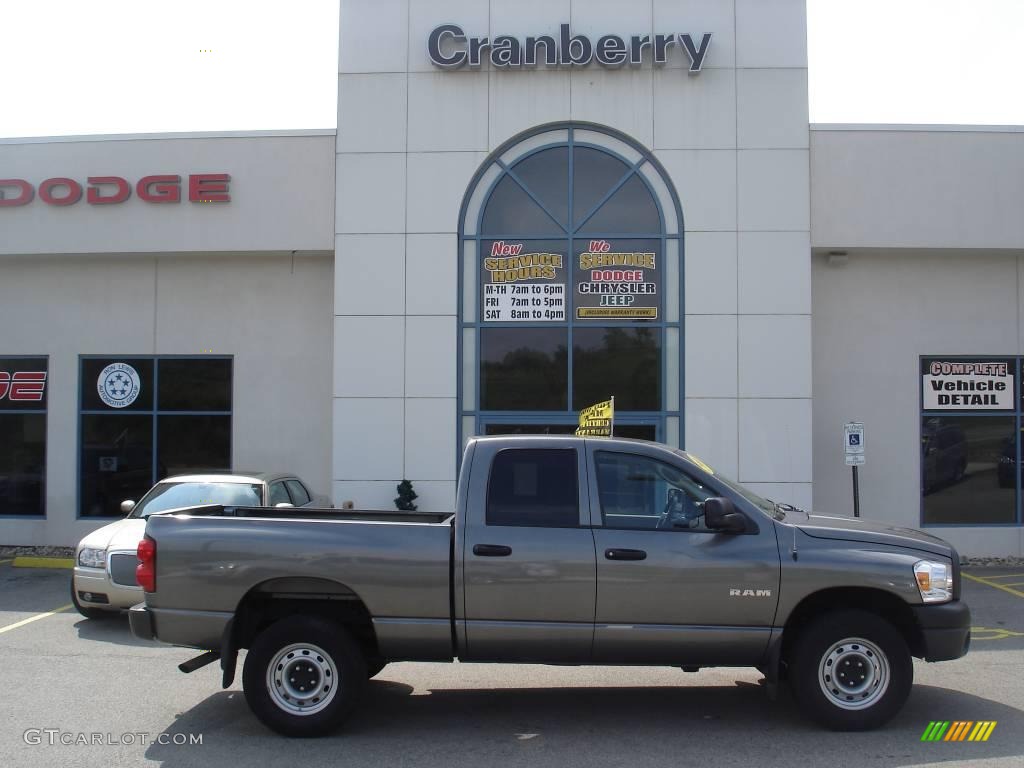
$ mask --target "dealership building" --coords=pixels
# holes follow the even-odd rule
[[[581,408],[615,396],[615,434],[654,439],[684,448],[768,498],[824,512],[853,514],[850,460],[858,464],[862,518],[930,530],[971,556],[1022,556],[1021,446],[1024,274],[1024,128],[808,124],[806,20],[804,0],[463,1],[341,0],[337,130],[0,139],[0,544],[70,546],[164,476],[199,468],[292,471],[339,506],[392,509],[398,481],[412,480],[420,510],[452,510],[462,447],[472,434],[572,432]],[[846,458],[845,423],[864,423],[863,453]]]

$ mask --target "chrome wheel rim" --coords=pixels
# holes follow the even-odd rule
[[[890,665],[886,656],[877,645],[862,638],[847,638],[833,644],[823,655],[819,667],[819,684],[826,698],[831,704],[846,710],[861,710],[873,706],[884,696],[891,679]]]
[[[281,709],[293,715],[306,716],[320,712],[329,705],[337,693],[338,682],[337,668],[332,658],[323,649],[308,643],[295,643],[282,648],[273,658],[267,669],[266,684],[272,701]]]

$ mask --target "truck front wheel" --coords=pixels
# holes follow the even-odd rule
[[[831,612],[816,618],[803,628],[792,649],[789,659],[793,694],[804,715],[831,729],[842,731],[869,730],[883,725],[901,709],[909,694],[913,680],[912,660],[904,638],[892,624],[873,613],[851,609]]]
[[[246,699],[254,714],[268,727],[286,736],[305,737],[325,735],[338,728],[352,711],[366,683],[366,668],[361,650],[343,627],[319,618],[300,616],[281,619],[258,635],[247,653],[243,670],[243,687]]]

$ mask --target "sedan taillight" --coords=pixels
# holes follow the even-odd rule
[[[137,550],[137,557],[139,562],[136,569],[136,580],[146,593],[156,592],[156,542],[147,536],[140,541]]]

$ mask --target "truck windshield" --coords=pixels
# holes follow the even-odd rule
[[[779,511],[776,504],[772,501],[762,497],[735,481],[719,473],[693,454],[682,451],[677,452],[690,462],[714,477],[718,481],[725,485],[733,491],[775,518],[779,518]]]
[[[181,482],[177,483],[159,483],[148,492],[132,511],[130,518],[145,518],[151,514],[177,508],[213,504],[229,506],[261,506],[261,484],[253,483],[210,482]]]

